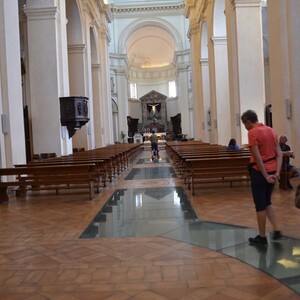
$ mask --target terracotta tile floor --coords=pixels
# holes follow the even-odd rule
[[[79,237],[100,209],[106,202],[116,189],[179,186],[184,182],[179,178],[172,178],[137,180],[123,180],[130,171],[129,169],[90,202],[86,193],[56,195],[38,194],[16,199],[12,194],[9,202],[0,204],[0,299],[32,299],[36,300],[49,299],[59,300],[64,299],[177,299],[270,299],[274,300],[287,299],[300,299],[294,291],[265,273],[238,260],[208,249],[163,237],[145,237],[80,239]],[[199,218],[204,220],[244,226],[256,229],[256,222],[249,187],[198,187],[194,196],[185,190]],[[300,238],[300,212],[293,205],[294,191],[283,191],[275,188],[273,200],[283,233],[288,236]],[[149,168],[152,164],[132,165],[132,167]],[[150,153],[145,151],[143,155],[148,158]],[[170,166],[167,162],[159,166]]]

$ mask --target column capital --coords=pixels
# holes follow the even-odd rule
[[[258,7],[262,7],[262,0],[230,0],[233,7],[236,8],[243,8]]]
[[[73,53],[71,54],[78,53],[84,53],[86,49],[86,45],[84,44],[75,44],[71,45],[68,45],[68,53]]]
[[[108,27],[103,24],[100,30],[100,34],[102,39],[106,40],[106,42],[108,45],[111,41],[111,37]]]
[[[200,24],[195,22],[192,22],[189,28],[187,35],[190,40],[192,37],[192,35],[199,34],[200,34]]]
[[[208,58],[201,58],[199,61],[200,65],[207,66],[208,66],[209,61]]]
[[[93,71],[97,71],[101,70],[101,64],[92,64],[92,69]]]
[[[213,45],[227,45],[227,37],[225,36],[212,36],[214,37],[210,37],[212,38],[210,39]]]
[[[49,7],[47,8],[25,8],[24,11],[25,15],[26,13],[27,21],[42,20],[56,19],[59,12],[57,7]]]

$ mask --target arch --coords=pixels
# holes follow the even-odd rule
[[[112,112],[114,113],[118,113],[118,106],[116,102],[113,98],[111,98],[112,104]]]
[[[126,44],[128,39],[132,33],[141,28],[147,26],[154,26],[159,27],[164,30],[168,32],[173,38],[175,42],[175,50],[178,51],[183,50],[183,43],[178,32],[177,31],[170,23],[164,20],[160,19],[156,18],[158,19],[140,19],[132,23],[124,29],[122,33],[120,34],[118,48],[118,52],[122,54],[126,54]]]
[[[83,33],[82,28],[83,28],[82,24],[81,11],[79,5],[80,5],[77,1],[71,0],[66,0],[66,16],[68,21],[67,24],[67,36],[68,44],[71,45],[82,44],[83,42]]]
[[[226,25],[225,6],[225,0],[216,0],[214,1],[213,16],[213,35],[216,37],[224,37],[227,35],[226,30]]]
[[[207,22],[205,21],[203,21],[201,25],[201,44],[200,55],[201,59],[208,59],[208,37],[207,26]]]
[[[96,40],[97,41],[95,34],[95,31],[93,27],[90,27],[90,38],[91,56],[91,61],[92,65],[94,64],[98,64],[99,62],[99,58]]]

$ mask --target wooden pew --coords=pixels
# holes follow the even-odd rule
[[[197,159],[224,158],[228,157],[229,158],[240,157],[244,157],[248,158],[248,161],[250,161],[250,152],[248,151],[239,150],[231,151],[225,150],[227,151],[216,153],[200,153],[196,154],[184,153],[179,155],[177,160],[175,163],[175,167],[179,174],[180,174],[184,177],[187,170],[188,169],[187,160],[192,159]]]
[[[231,186],[233,182],[249,181],[250,179],[247,167],[250,158],[246,156],[242,157],[236,157],[214,157],[204,158],[188,159],[186,160],[187,166],[187,171],[186,175],[188,179],[188,188],[191,189],[193,196],[194,194],[194,188],[195,184],[199,184],[221,182],[230,182]]]
[[[17,196],[26,194],[26,191],[30,190],[34,191],[39,190],[56,190],[56,194],[60,189],[89,189],[90,199],[93,199],[95,189],[98,191],[99,180],[95,164],[82,164],[80,165],[62,165],[48,166],[24,167],[4,168],[0,169],[0,175],[1,179],[0,186],[0,203],[4,201],[8,201],[7,188],[10,187],[16,187]]]
[[[185,143],[179,146],[177,144],[169,145],[169,151],[171,154],[171,158],[169,154],[172,163],[178,174],[185,178],[187,170],[187,166],[186,161],[188,159],[208,158],[206,159],[217,157],[239,157],[243,156],[250,158],[250,153],[248,149],[234,150],[227,150],[226,146],[202,144],[195,144]]]

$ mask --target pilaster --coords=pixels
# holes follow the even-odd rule
[[[26,163],[25,139],[24,132],[23,107],[22,98],[21,76],[20,57],[20,50],[18,6],[17,1],[4,0],[0,2],[0,34],[1,38],[0,49],[0,108],[1,120],[0,143],[0,167],[10,167],[15,164]]]
[[[33,153],[54,152],[61,156],[63,151],[62,147],[60,117],[59,97],[65,95],[64,84],[62,83],[64,70],[60,66],[65,63],[66,57],[59,54],[63,53],[61,40],[66,40],[66,36],[60,31],[59,22],[66,22],[64,10],[59,11],[57,5],[57,1],[50,1],[44,2],[31,0],[27,0],[27,5],[25,11],[27,17],[28,41],[28,65],[30,76],[29,81],[31,105],[32,130],[33,142]]]
[[[261,0],[231,0],[231,7],[225,7],[231,10],[226,12],[226,15],[229,20],[226,24],[230,27],[231,35],[229,48],[229,57],[231,57],[230,74],[230,80],[231,90],[237,92],[232,94],[234,107],[240,111],[235,111],[236,114],[240,114],[249,109],[256,110],[260,121],[264,121],[265,92],[264,77],[263,39],[261,9]],[[247,131],[241,126],[241,144],[247,143]],[[246,21],[251,19],[251,23]]]

